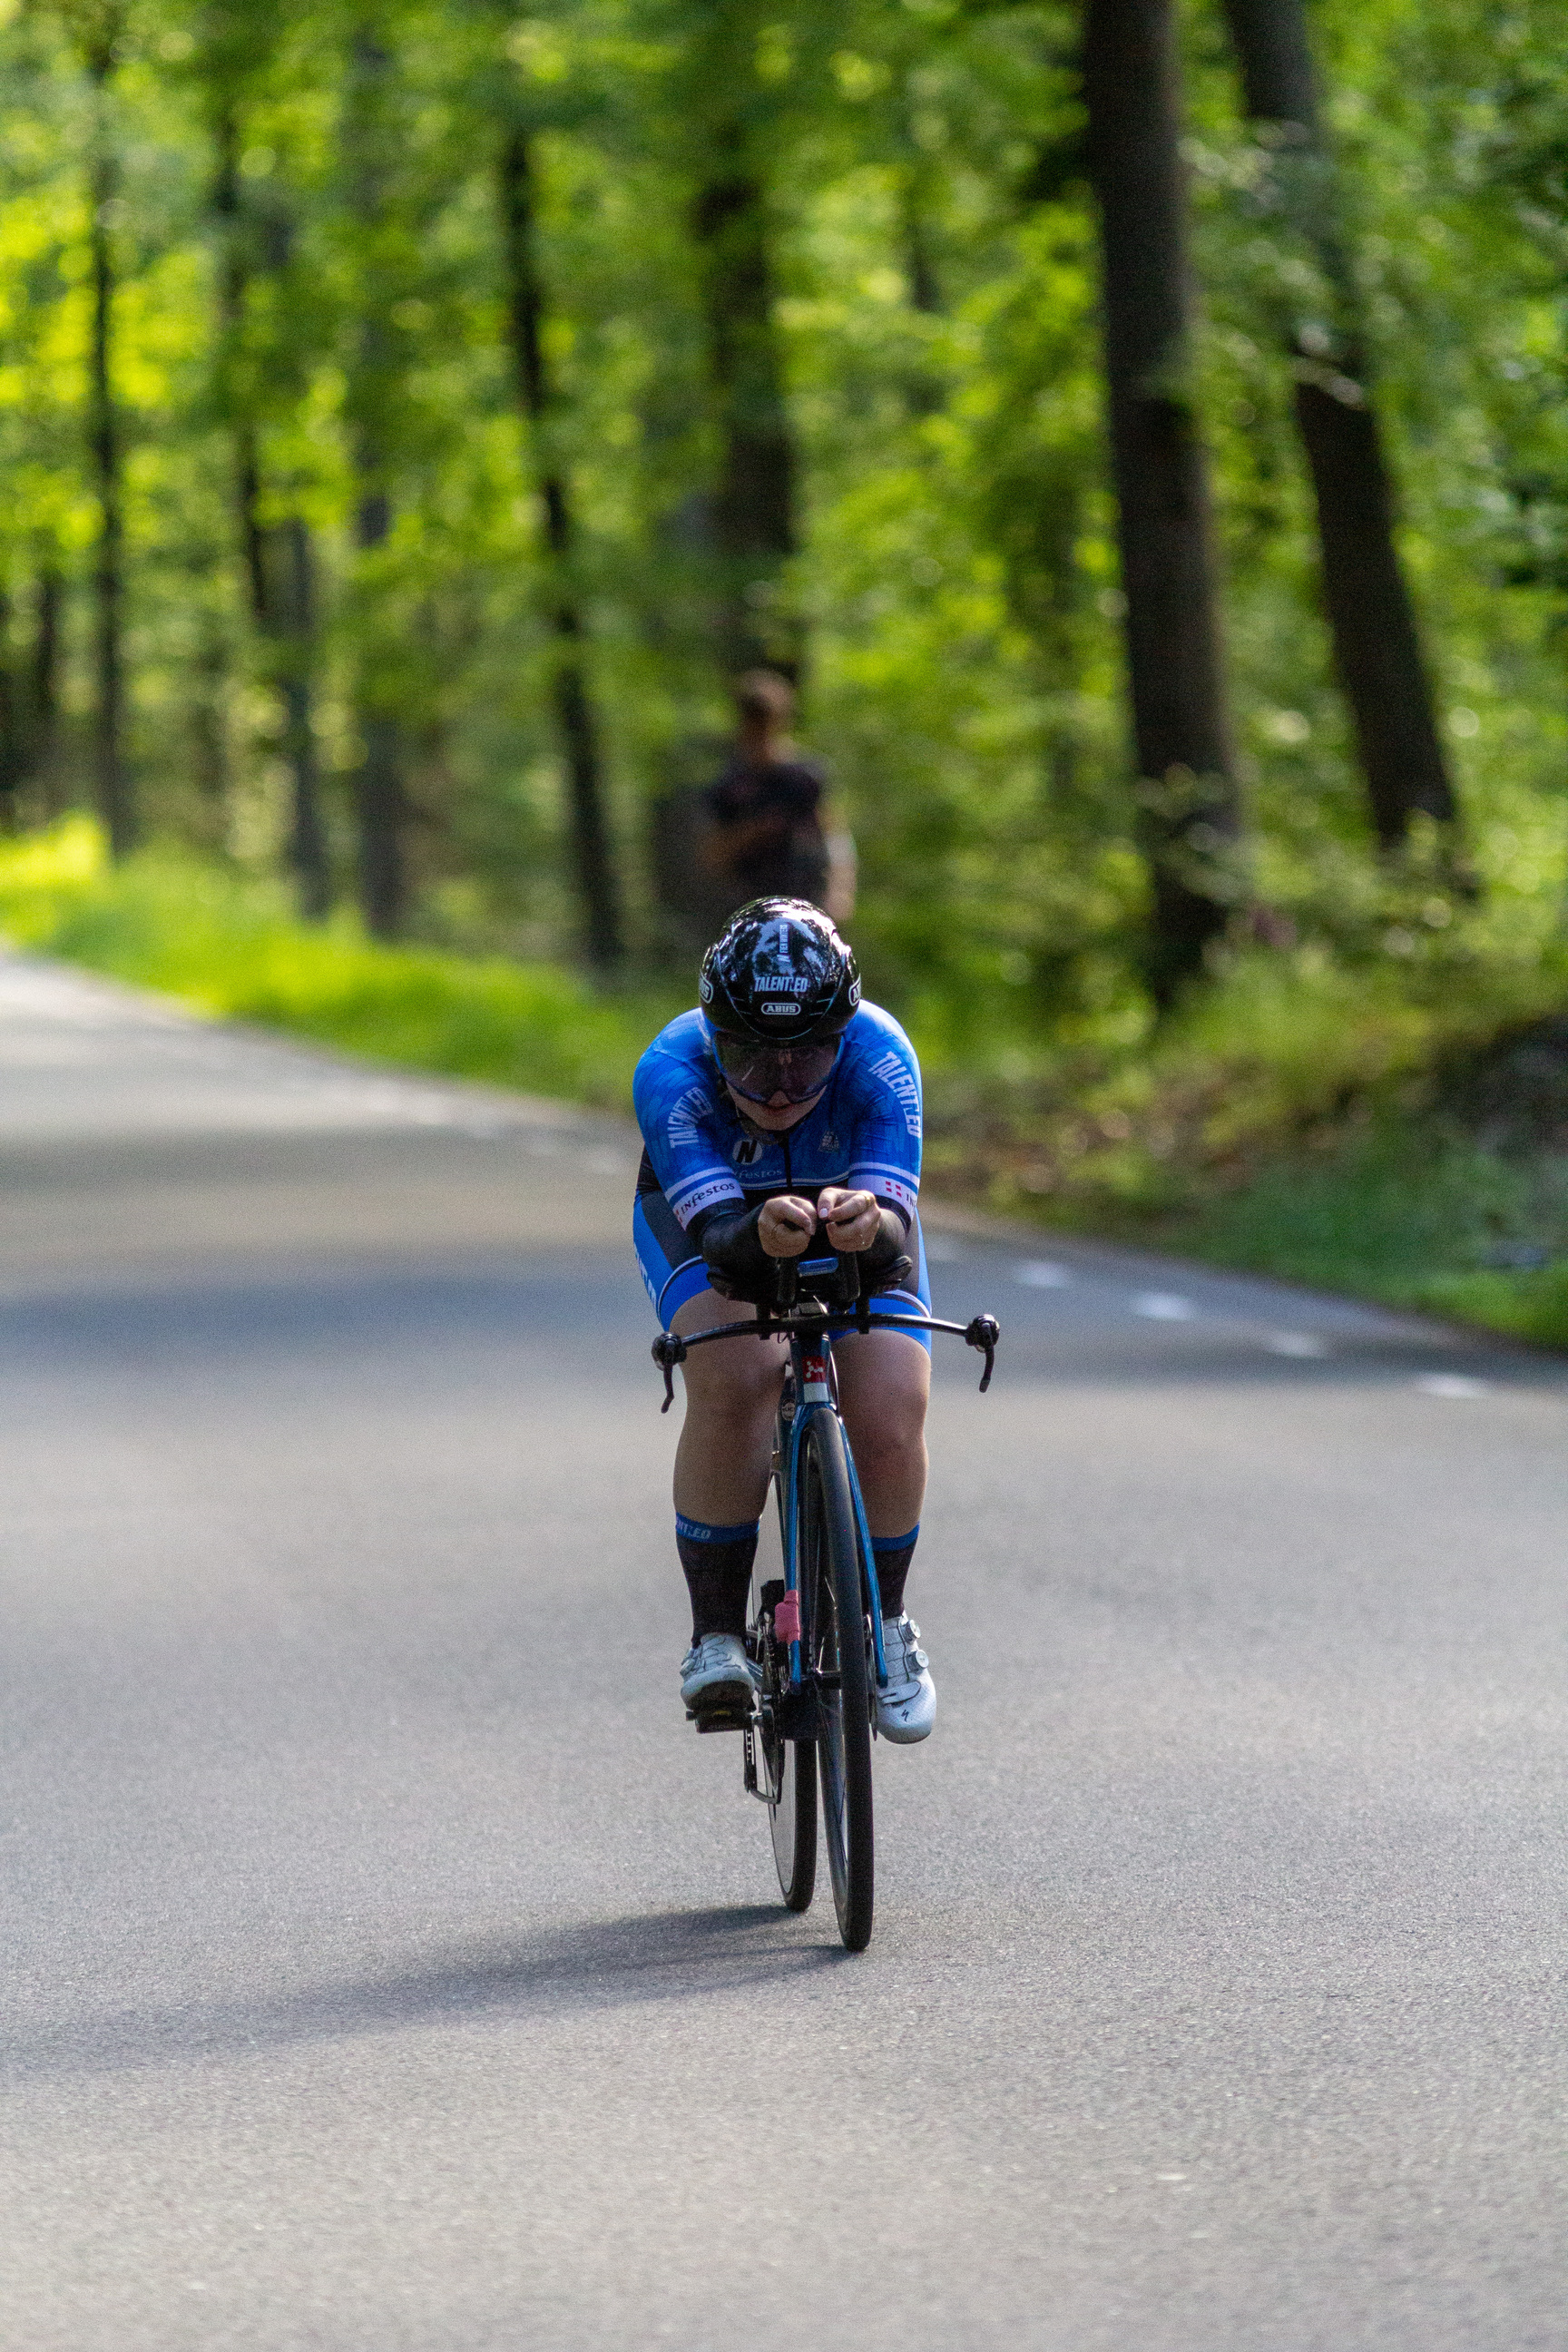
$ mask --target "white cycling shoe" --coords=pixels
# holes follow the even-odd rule
[[[681,1664],[680,1692],[689,1714],[704,1728],[709,1720],[737,1724],[752,1713],[755,1688],[754,1673],[741,1637],[731,1633],[710,1633],[693,1642]]]
[[[928,1737],[934,1724],[936,1696],[926,1654],[919,1646],[919,1629],[905,1613],[897,1618],[883,1618],[882,1635],[889,1679],[886,1687],[875,1686],[875,1718],[879,1736],[895,1744],[914,1744]]]

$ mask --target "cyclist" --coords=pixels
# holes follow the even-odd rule
[[[778,1258],[832,1264],[826,1250],[857,1253],[880,1313],[930,1314],[917,1212],[921,1124],[921,1076],[912,1045],[892,1016],[862,1000],[855,958],[827,916],[805,900],[770,897],[741,908],[702,962],[699,1007],[672,1020],[641,1058],[633,1087],[645,1147],[633,1225],[644,1280],[663,1326],[682,1333],[749,1316],[751,1301],[772,1296]],[[685,1363],[686,1412],[675,1467],[676,1541],[692,1603],[692,1641],[681,1666],[680,1694],[695,1720],[747,1704],[752,1683],[742,1634],[787,1348],[774,1339],[696,1350]],[[840,1401],[862,1487],[881,1595],[889,1684],[877,1694],[877,1727],[887,1739],[906,1744],[925,1738],[934,1720],[935,1685],[903,1599],[924,1494],[931,1345],[927,1334],[880,1329],[835,1339]]]

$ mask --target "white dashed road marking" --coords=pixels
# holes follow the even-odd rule
[[[1058,1288],[1067,1286],[1071,1279],[1068,1270],[1058,1262],[1038,1260],[1029,1260],[1017,1263],[1014,1268],[1014,1279],[1022,1286],[1043,1288]]]
[[[1131,1306],[1133,1313],[1148,1319],[1169,1321],[1195,1319],[1196,1310],[1191,1300],[1178,1295],[1157,1292],[1147,1292],[1135,1295]]]
[[[1450,1399],[1472,1399],[1489,1393],[1489,1383],[1468,1376],[1447,1373],[1437,1373],[1419,1377],[1415,1384],[1419,1391],[1430,1395]]]
[[[1291,1331],[1276,1331],[1266,1335],[1262,1343],[1267,1350],[1281,1357],[1296,1359],[1322,1359],[1330,1352],[1325,1342],[1314,1335]]]

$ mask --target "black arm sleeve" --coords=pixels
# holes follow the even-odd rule
[[[914,1267],[907,1250],[907,1225],[900,1210],[880,1203],[878,1236],[861,1256],[862,1277],[868,1287],[901,1286],[913,1280]]]
[[[708,1267],[710,1286],[722,1297],[752,1300],[771,1295],[773,1286],[774,1262],[763,1248],[759,1234],[761,1204],[748,1211],[714,1210],[704,1213],[691,1230]]]
[[[706,1263],[711,1288],[726,1297],[754,1301],[772,1298],[778,1261],[763,1249],[759,1230],[762,1206],[747,1210],[717,1210],[704,1213],[689,1230]],[[907,1250],[907,1231],[901,1211],[881,1204],[878,1235],[860,1257],[862,1278],[868,1289],[907,1285],[913,1280],[914,1266]],[[826,1243],[820,1227],[817,1240],[805,1255],[821,1254]]]

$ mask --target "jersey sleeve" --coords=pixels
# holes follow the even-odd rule
[[[853,1075],[854,1121],[850,1140],[849,1185],[868,1191],[879,1201],[900,1211],[907,1223],[914,1217],[918,1202],[922,1140],[922,1097],[919,1064],[910,1042],[898,1024],[880,1014],[877,1028],[858,1049]]]
[[[634,1107],[652,1168],[670,1208],[684,1231],[702,1213],[727,1203],[743,1204],[744,1192],[730,1163],[710,1083],[695,1059],[669,1047],[662,1036],[643,1055],[634,1077]]]

